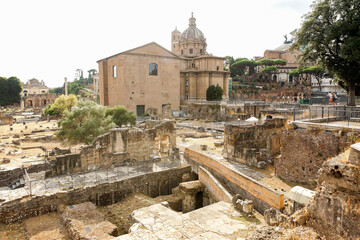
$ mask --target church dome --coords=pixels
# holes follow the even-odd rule
[[[191,17],[189,20],[189,27],[181,34],[181,38],[183,38],[183,40],[188,41],[201,40],[202,42],[205,38],[203,34],[196,26],[196,20],[193,16],[193,13]]]

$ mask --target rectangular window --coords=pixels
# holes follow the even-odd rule
[[[183,55],[183,50],[181,50],[181,55]]]
[[[143,116],[141,115],[145,114],[145,105],[137,105],[136,108],[136,112],[137,116]]]
[[[189,49],[189,53],[192,54],[193,54],[193,49]]]
[[[117,76],[116,65],[114,65],[112,71],[113,69],[113,77],[116,78]]]
[[[202,49],[200,49],[200,54],[202,54]]]
[[[149,75],[157,76],[158,74],[158,65],[155,63],[150,63],[149,66]]]
[[[188,80],[186,80],[186,88],[188,88],[189,84]]]

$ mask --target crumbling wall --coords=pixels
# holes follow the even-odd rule
[[[360,161],[359,154],[360,144],[355,144],[351,146],[350,156],[347,160],[344,154],[325,162],[319,172],[318,187],[313,200],[308,207],[308,211],[310,216],[306,224],[314,228],[318,231],[323,234],[329,239],[360,239]]]
[[[171,189],[177,187],[182,180],[184,174],[191,175],[191,169],[190,165],[185,167],[178,168],[145,174],[130,178],[124,179],[114,182],[110,182],[79,189],[73,189],[52,194],[47,194],[42,196],[28,197],[7,202],[0,202],[0,222],[6,223],[10,223],[27,218],[45,214],[49,212],[57,211],[58,205],[71,205],[89,201],[101,206],[109,205],[120,201],[131,193],[138,192],[146,194],[152,197],[156,197],[160,195],[166,195],[171,194]]]
[[[252,166],[258,167],[258,162],[269,162],[280,153],[280,132],[283,128],[286,122],[286,119],[269,119],[260,124],[226,124],[224,128],[224,148],[223,153],[225,158]]]
[[[64,174],[91,170],[100,168],[104,168],[113,165],[121,165],[125,163],[125,161],[142,161],[150,159],[154,157],[159,156],[160,152],[168,152],[172,147],[176,146],[176,131],[173,121],[164,121],[150,129],[128,128],[120,128],[112,129],[107,133],[96,138],[91,145],[83,147],[80,153],[69,154],[57,156],[55,160],[51,161],[53,168],[45,174],[47,177],[60,175]]]
[[[275,159],[274,166],[275,164],[275,174],[285,180],[306,183],[315,183],[318,177],[318,171],[326,160],[337,155],[341,152],[343,152],[345,147],[349,146],[348,140],[349,138],[346,132],[342,131],[338,132],[327,131],[323,131],[316,129],[311,130],[303,129],[297,129],[285,131],[281,134],[280,143],[281,146],[279,158]]]
[[[14,121],[13,116],[0,116],[0,125],[6,125],[13,124]]]
[[[206,168],[216,179],[220,181],[227,190],[233,195],[238,194],[244,199],[248,199],[253,201],[255,206],[256,210],[262,213],[267,209],[271,207],[276,208],[280,210],[284,208],[284,196],[283,194],[273,190],[250,177],[238,171],[223,164],[217,160],[208,155],[203,152],[198,152],[192,149],[185,148],[184,154],[184,158],[188,160],[191,165],[193,170],[198,173],[199,166]]]

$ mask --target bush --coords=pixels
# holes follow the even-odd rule
[[[123,106],[116,106],[113,108],[108,108],[106,111],[105,116],[111,116],[112,120],[117,126],[121,127],[123,125],[127,125],[129,122],[131,125],[135,125],[136,123],[136,117],[134,113],[130,111],[129,111]]]
[[[112,122],[112,117],[105,115],[107,108],[99,105],[92,101],[83,102],[81,101],[76,104],[76,105],[71,111],[65,110],[63,116],[58,123],[58,124],[61,129],[56,133],[57,137],[61,140],[65,140],[69,142],[77,143],[81,142],[89,144],[98,136],[105,133],[111,129],[111,128],[115,128],[116,124]]]
[[[65,110],[70,111],[73,106],[77,103],[77,99],[75,95],[71,94],[67,96],[63,95],[62,95],[56,99],[54,103],[48,106],[44,111],[46,115],[62,115]]]
[[[207,90],[206,93],[206,99],[207,101],[222,100],[223,90],[219,85],[213,86],[215,85],[210,85]]]

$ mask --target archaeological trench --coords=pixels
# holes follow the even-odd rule
[[[312,121],[298,120],[309,114],[306,109],[295,110],[295,106],[285,106],[278,108],[269,104],[241,104],[233,105],[196,103],[188,105],[186,116],[165,119],[138,122],[136,127],[116,128],[98,137],[89,145],[65,145],[54,136],[58,128],[55,120],[36,118],[19,119],[16,115],[0,117],[0,239],[238,239],[360,239],[360,144],[358,140],[358,128],[335,124],[346,120],[345,115],[314,118]]]

